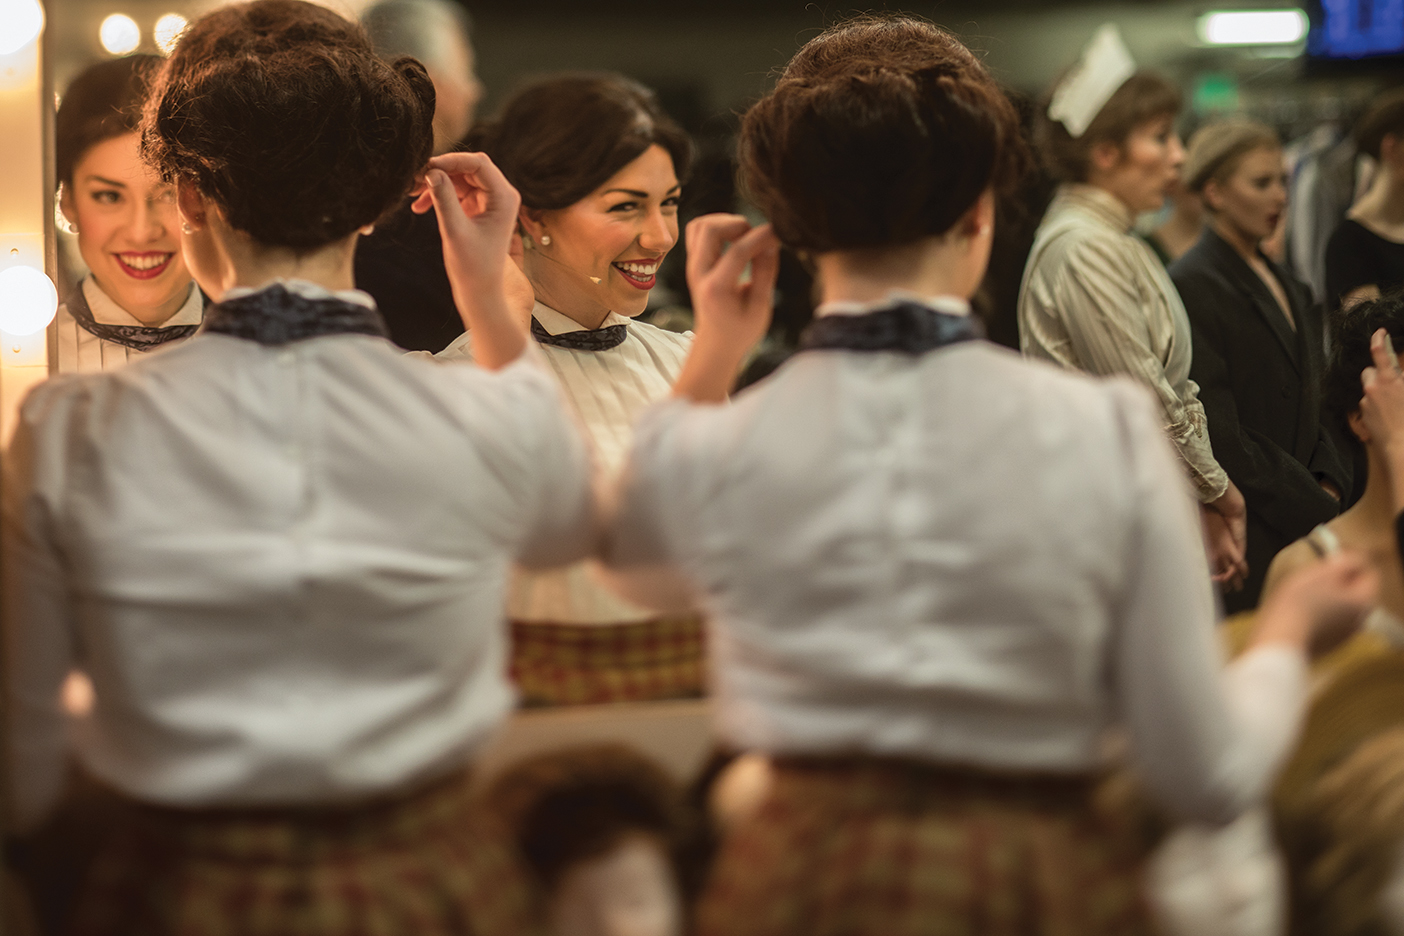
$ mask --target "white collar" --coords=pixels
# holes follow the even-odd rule
[[[861,315],[887,307],[895,301],[911,301],[950,315],[967,316],[971,314],[971,308],[967,300],[950,295],[932,296],[923,296],[904,289],[892,289],[881,299],[863,303],[842,300],[823,303],[815,311],[816,317],[831,315]]]
[[[589,330],[577,322],[565,315],[537,301],[532,311],[532,315],[549,335],[559,335],[572,332]],[[628,325],[632,320],[611,311],[598,328],[602,328],[614,325]]]
[[[336,299],[373,309],[377,308],[374,298],[370,294],[357,289],[330,291],[320,285],[302,279],[277,277],[262,284],[256,288],[242,287],[232,288],[225,293],[224,300],[234,299],[260,292],[279,284],[290,292],[307,299]]]
[[[80,287],[95,322],[106,325],[123,326],[150,327],[133,316],[113,300],[98,284],[93,276],[89,275],[82,282]],[[173,316],[158,327],[172,327],[186,325],[199,325],[203,316],[203,296],[192,281],[185,302]]]

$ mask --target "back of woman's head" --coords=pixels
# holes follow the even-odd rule
[[[1376,159],[1380,158],[1383,141],[1386,136],[1404,137],[1404,88],[1397,88],[1382,94],[1373,100],[1355,126],[1353,135],[1359,151]]]
[[[1045,96],[1037,110],[1034,127],[1035,144],[1046,169],[1054,178],[1064,182],[1087,182],[1093,151],[1100,144],[1109,143],[1122,147],[1135,130],[1154,119],[1177,116],[1182,105],[1182,95],[1174,85],[1154,73],[1138,72],[1127,79],[1108,100],[1080,136],[1073,137],[1062,123],[1047,116],[1052,94]]]
[[[1358,410],[1362,396],[1361,373],[1373,364],[1369,341],[1379,328],[1386,328],[1396,348],[1404,348],[1404,291],[1389,293],[1380,299],[1360,302],[1336,311],[1332,317],[1330,325],[1332,354],[1322,381],[1323,405],[1328,416],[1344,429],[1349,439],[1348,417]]]
[[[813,252],[903,245],[949,231],[988,188],[1006,192],[1017,181],[1027,162],[1016,111],[976,57],[951,34],[928,22],[905,15],[867,15],[835,25],[805,45],[783,71],[774,90],[754,105],[742,120],[739,157],[745,191],[772,223],[781,241],[794,248]]]
[[[156,55],[132,55],[99,63],[85,70],[68,85],[55,120],[55,148],[56,178],[59,183],[72,184],[75,168],[92,147],[109,139],[138,131],[150,80],[163,61]]]
[[[655,144],[669,152],[678,180],[685,180],[691,162],[692,146],[687,134],[663,112],[653,92],[631,79],[606,72],[559,75],[533,83],[512,96],[496,119],[475,126],[467,145],[487,153],[521,194],[524,207],[541,210],[562,209],[581,200]]]
[[[409,58],[387,63],[377,58],[361,27],[326,9],[298,0],[258,0],[223,7],[192,24],[156,81],[143,124],[143,151],[166,179],[187,179],[222,209],[229,224],[264,244],[307,252],[343,238],[396,208],[429,158],[432,147],[433,86],[421,64]]]

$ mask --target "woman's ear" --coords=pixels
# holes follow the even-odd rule
[[[1370,434],[1359,409],[1357,409],[1348,415],[1347,420],[1350,429],[1363,445],[1370,443]]]
[[[1100,172],[1107,172],[1115,168],[1122,160],[1123,153],[1122,148],[1119,144],[1109,141],[1102,141],[1093,146],[1090,153],[1090,161],[1092,168]]]
[[[526,249],[530,249],[541,246],[541,238],[546,235],[546,228],[543,219],[544,212],[538,209],[533,209],[523,206],[519,210],[519,226],[524,238],[532,243]]]
[[[1210,180],[1204,184],[1200,193],[1200,197],[1203,205],[1206,210],[1212,212],[1218,212],[1222,199],[1222,193],[1219,188],[1219,184],[1215,180]]]
[[[192,234],[193,230],[205,225],[209,204],[191,180],[182,178],[176,181],[177,205],[183,232]]]
[[[73,231],[77,232],[77,214],[71,187],[67,184],[60,184],[59,208],[63,217]]]

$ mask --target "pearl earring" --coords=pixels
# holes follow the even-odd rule
[[[548,235],[544,235],[540,238],[540,242],[542,246],[549,246],[552,242],[552,238]]]
[[[182,233],[189,235],[195,232],[194,228],[186,221],[182,219],[180,226]]]

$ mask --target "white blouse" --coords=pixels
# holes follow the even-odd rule
[[[111,372],[55,377],[29,394],[8,459],[3,518],[10,782],[21,824],[36,823],[61,795],[65,753],[70,746],[90,772],[132,797],[159,804],[194,806],[323,802],[376,795],[462,767],[512,707],[502,606],[510,562],[539,566],[578,560],[595,542],[588,451],[536,350],[498,372],[412,359],[380,338],[342,333],[270,347],[222,334],[203,334]],[[88,672],[96,694],[90,715],[67,717],[59,704],[60,684],[75,666]]]
[[[969,342],[922,354],[804,351],[724,407],[664,401],[643,416],[619,496],[606,560],[639,599],[664,595],[670,570],[679,570],[711,619],[716,728],[736,747],[776,754],[868,753],[1020,771],[1086,771],[1102,763],[1108,728],[1123,725],[1152,790],[1181,815],[1225,821],[1261,795],[1291,743],[1307,684],[1303,654],[1272,647],[1248,653],[1223,678],[1214,630],[1215,606],[1196,510],[1148,393],[1125,380],[1100,381],[1027,360],[984,342]]]
[[[538,346],[593,444],[597,468],[608,478],[619,472],[632,442],[635,421],[650,405],[668,396],[690,348],[692,333],[678,334],[611,313],[600,326],[626,325],[628,334],[622,344],[604,351],[575,350],[542,344]],[[658,613],[623,599],[599,585],[584,562],[544,572],[516,572],[509,587],[508,616],[519,621],[595,625],[634,623],[656,618]],[[532,314],[549,334],[555,335],[586,330],[572,319],[538,302]],[[471,358],[471,339],[467,332],[436,356],[444,361]]]
[[[58,373],[91,373],[121,367],[149,352],[138,351],[121,344],[103,339],[83,328],[69,312],[66,304],[59,307],[54,323]],[[144,325],[109,297],[98,285],[91,275],[79,283],[94,319],[101,324],[128,326]],[[203,296],[192,282],[186,303],[161,327],[200,325],[203,315]],[[177,340],[157,347],[165,348],[180,342]]]

